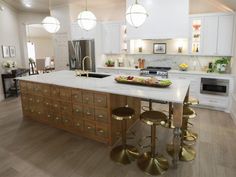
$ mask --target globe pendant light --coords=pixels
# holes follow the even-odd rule
[[[50,16],[48,16],[43,19],[42,24],[45,30],[50,33],[55,33],[59,31],[60,27],[60,23],[57,18]],[[50,0],[49,1],[49,11],[50,9]]]
[[[42,26],[43,24],[44,29],[50,33],[55,33],[59,31],[60,27],[60,23],[56,18],[51,16],[47,16],[47,18],[46,16],[42,22]]]
[[[87,10],[87,0],[86,1],[86,7],[85,11],[82,11],[78,16],[77,22],[80,27],[84,30],[88,31],[94,28],[95,27],[97,22],[96,21],[96,17],[92,12]]]
[[[129,7],[128,8],[126,12],[126,19],[128,23],[132,26],[136,28],[140,27],[146,20],[146,19],[148,16],[146,9],[142,6],[143,5],[138,4],[138,0],[135,0],[135,3],[133,4]]]

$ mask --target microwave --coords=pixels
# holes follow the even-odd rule
[[[203,94],[219,95],[224,96],[228,96],[229,94],[229,80],[223,79],[206,78],[201,78],[201,84],[200,93]]]

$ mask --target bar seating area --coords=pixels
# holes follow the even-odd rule
[[[145,106],[145,108],[140,116],[140,121],[146,125],[146,126],[150,126],[151,132],[149,136],[142,137],[138,137],[137,147],[126,144],[126,134],[129,130],[126,129],[126,120],[131,119],[134,113],[133,109],[128,107],[128,106],[115,109],[112,112],[113,119],[122,121],[122,145],[114,147],[110,153],[110,156],[113,161],[125,165],[129,164],[137,160],[137,167],[146,174],[155,176],[158,175],[162,175],[170,168],[172,168],[171,164],[165,156],[161,155],[162,153],[157,152],[159,142],[157,136],[158,135],[157,130],[158,127],[162,127],[167,130],[167,129],[172,130],[174,129],[173,122],[173,108],[171,103],[168,103],[168,108],[169,110],[166,114],[166,111],[153,110],[152,100],[149,100],[148,106]],[[194,125],[190,122],[198,116],[192,107],[199,104],[198,100],[194,98],[190,98],[184,102],[183,111],[182,123],[180,140],[180,146],[178,158],[180,161],[187,162],[193,161],[196,157],[197,154],[194,148],[194,146],[198,138],[198,134],[193,132],[191,129]],[[174,158],[174,144],[166,144],[166,151],[170,156],[170,157]],[[150,140],[149,144],[144,145],[144,141]],[[138,150],[141,149],[145,151],[142,153]],[[149,148],[149,150],[145,149]]]

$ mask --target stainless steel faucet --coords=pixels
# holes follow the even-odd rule
[[[84,73],[84,67],[86,58],[87,59],[89,59],[90,65],[90,69],[93,69],[91,68],[92,66],[92,60],[89,56],[85,56],[82,60],[82,69]]]

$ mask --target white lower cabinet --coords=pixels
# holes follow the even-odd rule
[[[229,77],[227,78],[222,78],[222,75],[221,78],[223,79],[227,79],[230,81],[229,92],[229,96],[221,96],[206,94],[201,94],[200,91],[201,79],[202,77],[217,78],[216,76],[197,75],[195,74],[186,74],[180,73],[182,74],[173,73],[169,73],[169,78],[172,79],[185,79],[190,81],[190,98],[191,96],[196,98],[199,99],[200,105],[198,106],[202,107],[211,108],[218,110],[222,110],[228,112],[230,109],[231,104],[230,95],[232,94],[233,86],[233,79]]]

